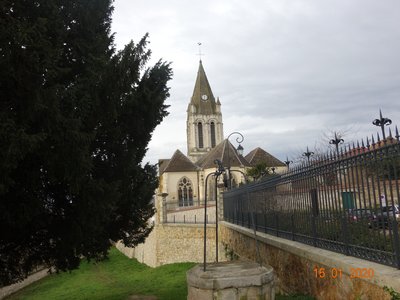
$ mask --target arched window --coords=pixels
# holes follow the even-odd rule
[[[213,149],[216,145],[215,130],[215,123],[213,122],[212,121],[210,125],[211,135],[211,146]]]
[[[204,147],[203,140],[203,127],[201,122],[199,122],[198,125],[198,146],[199,148],[203,148]]]
[[[178,192],[179,206],[193,206],[193,190],[191,181],[188,178],[184,177],[179,181],[178,188]]]

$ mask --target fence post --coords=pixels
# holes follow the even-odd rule
[[[295,240],[294,229],[294,215],[292,212],[291,217],[291,222],[292,240],[293,241]]]
[[[341,221],[342,219],[342,224],[343,240],[345,247],[345,255],[350,255],[349,246],[349,241],[347,221],[346,216],[342,216]]]
[[[312,233],[313,246],[316,247],[317,243],[316,244],[317,239],[317,235],[316,224],[315,219],[317,218],[313,215],[311,215],[311,219]]]
[[[310,190],[311,201],[312,209],[312,217],[311,223],[312,221],[312,230],[313,242],[313,246],[316,247],[317,245],[317,237],[316,220],[317,216],[318,218],[319,212],[318,197],[318,193],[317,189],[314,188]]]
[[[166,223],[168,222],[167,217],[167,207],[166,198],[168,195],[167,193],[163,193],[161,194],[162,198],[162,210],[161,208],[162,216],[161,221],[162,223]]]
[[[393,219],[392,224],[394,239],[394,246],[396,262],[396,266],[399,270],[400,268],[400,254],[399,235],[398,224],[396,219]]]

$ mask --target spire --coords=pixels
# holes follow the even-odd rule
[[[199,68],[197,73],[197,77],[193,93],[190,104],[195,106],[197,114],[202,114],[206,115],[217,114],[215,99],[210,86],[205,72],[203,66],[201,59],[200,58],[199,64]]]

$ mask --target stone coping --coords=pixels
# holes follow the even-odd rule
[[[228,288],[238,288],[256,286],[264,286],[264,285],[272,282],[274,277],[272,266],[265,267],[253,262],[233,261],[235,262],[228,262],[208,264],[204,273],[203,265],[198,265],[191,269],[187,273],[187,279],[188,285],[196,288],[210,290],[220,290]]]
[[[393,267],[388,266],[369,261],[319,248],[313,247],[302,243],[281,238],[261,232],[256,232],[256,238],[261,242],[270,245],[308,260],[331,268],[341,269],[343,273],[350,276],[350,269],[370,268],[374,270],[374,275],[371,279],[367,278],[359,278],[359,279],[382,287],[387,286],[392,288],[397,291],[400,291],[400,270]],[[246,228],[224,221],[220,221],[219,224],[228,228],[234,230],[254,239],[254,230]]]

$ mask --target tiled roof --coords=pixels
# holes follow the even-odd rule
[[[159,159],[158,162],[159,174],[162,174],[163,173],[165,169],[168,165],[170,161],[170,159]]]
[[[283,162],[273,156],[261,148],[257,147],[245,156],[245,157],[249,163],[253,166],[263,162],[266,163],[267,168],[268,167],[273,167],[286,166]]]
[[[233,145],[226,139],[220,143],[207,154],[198,160],[196,163],[200,168],[206,169],[216,167],[215,160],[218,159],[222,162],[224,167],[229,165],[230,167],[237,166],[242,167],[246,166],[250,167],[250,164],[243,156],[239,155]]]
[[[163,172],[179,172],[194,171],[198,170],[198,167],[185,156],[181,151],[177,150],[176,150],[172,157],[169,161],[167,165],[164,169]],[[162,173],[161,171],[160,174]]]

